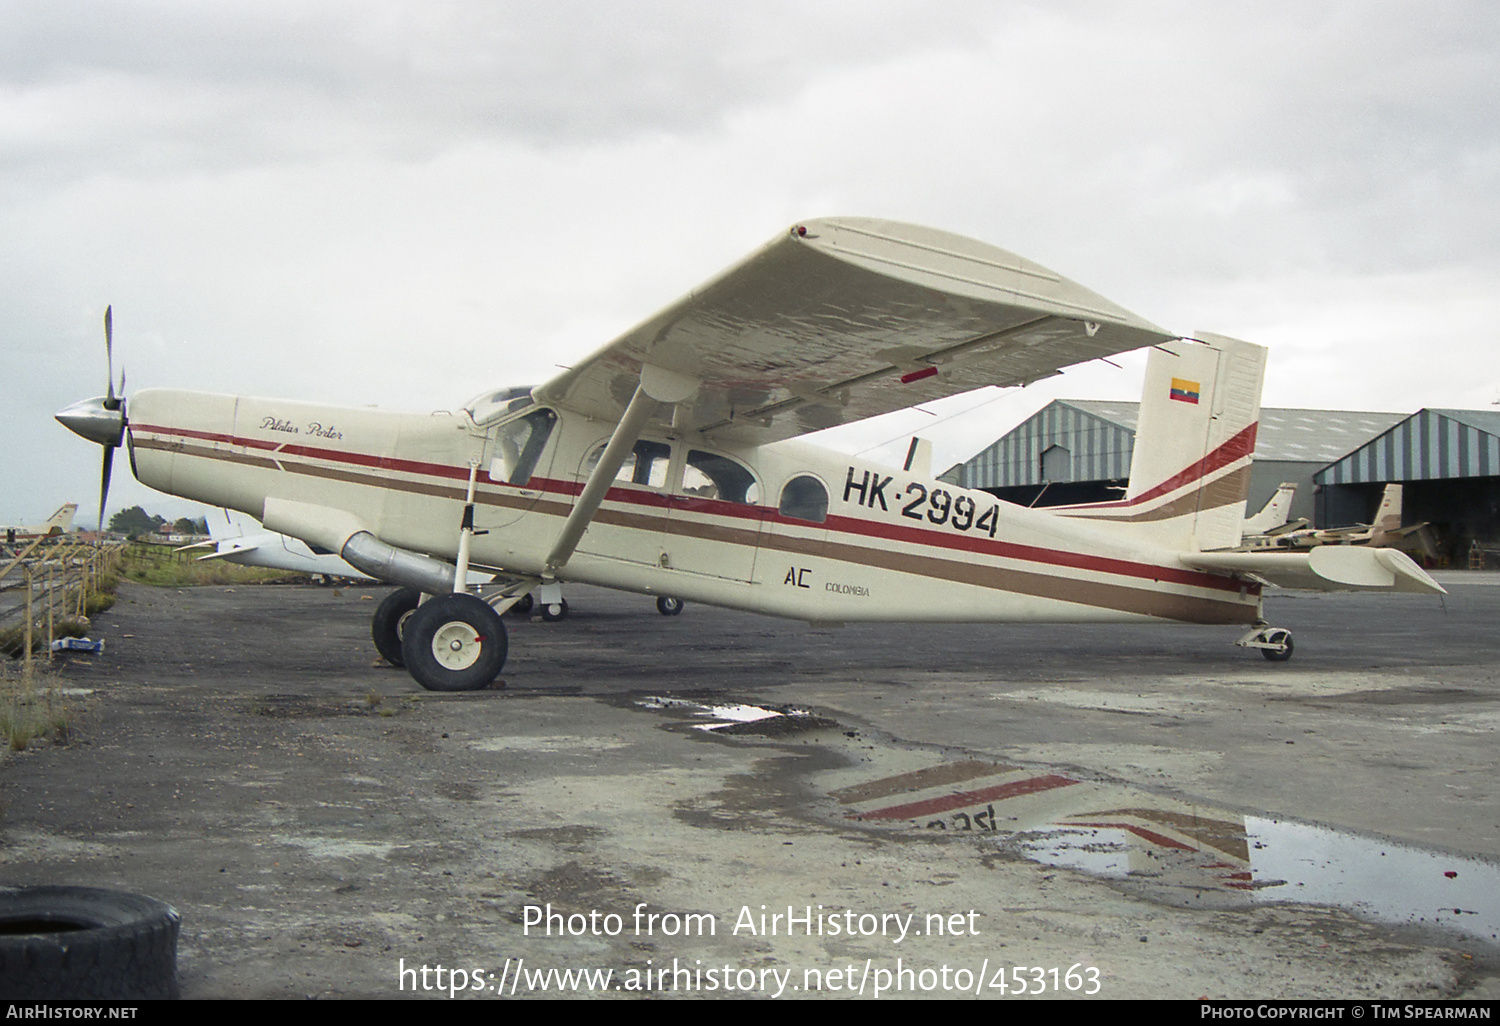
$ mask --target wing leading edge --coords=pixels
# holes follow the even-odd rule
[[[696,430],[726,441],[760,445],[982,387],[1027,384],[1075,364],[1161,342],[1176,337],[1073,282],[1007,251],[936,229],[874,219],[837,218],[804,222],[536,390],[535,397],[606,421],[618,421],[640,382],[643,364],[701,383],[692,397],[664,411],[679,429]]]

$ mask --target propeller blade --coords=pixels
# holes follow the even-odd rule
[[[115,396],[113,384],[112,357],[112,304],[107,306],[104,318],[104,322],[106,342],[107,368],[108,378],[107,382],[108,390],[106,409],[114,409]]]
[[[103,450],[103,457],[99,509],[99,519],[98,530],[102,532],[103,523],[111,477],[114,452],[114,447],[105,446]]]

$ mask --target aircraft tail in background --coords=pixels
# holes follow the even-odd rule
[[[1243,536],[1265,534],[1283,526],[1289,522],[1291,507],[1298,486],[1294,483],[1285,482],[1279,485],[1278,489],[1259,512],[1245,519],[1243,526]]]
[[[60,507],[45,523],[38,533],[42,533],[50,535],[65,533],[71,529],[72,523],[78,507],[77,503],[67,503]]]

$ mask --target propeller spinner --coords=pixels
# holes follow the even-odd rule
[[[123,369],[119,396],[115,391],[113,380],[112,355],[112,307],[107,307],[104,318],[107,366],[107,395],[79,401],[56,414],[54,418],[80,436],[104,447],[101,480],[99,511],[99,530],[102,528],[113,463],[114,450],[121,444],[127,424]]]

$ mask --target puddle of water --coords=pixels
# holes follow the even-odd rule
[[[1246,829],[1251,848],[1251,869],[1256,879],[1286,880],[1285,886],[1259,892],[1262,899],[1330,904],[1353,908],[1375,918],[1391,922],[1437,924],[1495,941],[1500,933],[1500,866],[1474,859],[1380,841],[1303,824],[1246,817]]]
[[[469,745],[472,750],[499,752],[513,751],[543,753],[559,753],[574,752],[585,753],[626,747],[632,743],[624,739],[571,735],[549,735],[545,736],[517,736],[495,737],[476,740]]]
[[[688,700],[652,696],[637,700],[636,704],[643,708],[656,710],[665,709],[681,709],[695,716],[713,720],[714,722],[695,724],[693,729],[713,731],[743,723],[747,723],[788,716],[805,716],[809,714],[800,711],[782,712],[742,703],[728,704],[707,704]]]
[[[830,791],[851,818],[871,822],[906,823],[917,829],[980,833],[1034,861],[1125,882],[1158,900],[1174,904],[1232,906],[1281,902],[1332,905],[1384,922],[1450,928],[1487,941],[1500,940],[1500,866],[1477,858],[1451,855],[1295,822],[1249,816],[1142,792],[1118,783],[1087,781],[1037,769],[974,761],[942,764]]]

